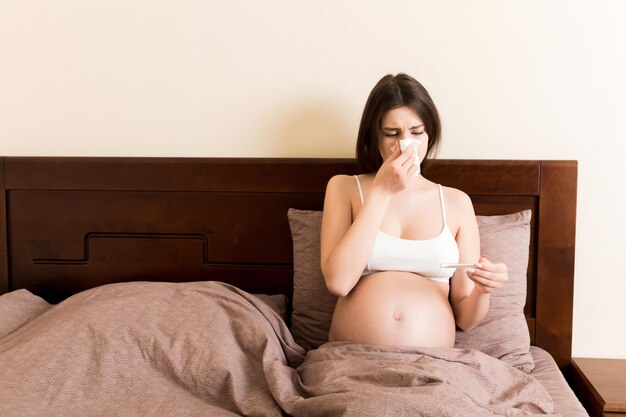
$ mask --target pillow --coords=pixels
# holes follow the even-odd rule
[[[515,214],[492,216],[476,216],[480,234],[482,255],[494,262],[503,262],[508,265],[509,281],[491,296],[490,309],[484,321],[470,332],[457,331],[455,347],[476,349],[502,360],[529,373],[535,366],[529,352],[530,340],[523,309],[526,298],[526,274],[528,262],[531,210],[526,210]],[[332,315],[337,298],[328,292],[321,272],[320,261],[320,236],[322,211],[288,209],[288,216],[293,242],[294,266],[294,290],[293,295],[291,329],[295,341],[308,350],[316,348],[327,341]]]
[[[333,312],[337,298],[328,291],[321,271],[320,260],[320,236],[322,211],[313,211],[289,209],[288,216],[293,242],[294,272],[294,284],[292,306],[291,331],[295,341],[307,350],[313,349],[328,341],[328,335]]]
[[[509,281],[491,295],[489,310],[484,320],[475,328],[468,332],[457,329],[455,347],[476,349],[499,359],[525,372],[534,370],[534,362],[530,353],[530,336],[524,313],[527,286],[526,279],[529,254],[531,210],[525,210],[518,213],[496,216],[476,216],[480,232],[481,254],[493,262],[502,262],[507,265]]]
[[[5,337],[45,312],[52,306],[40,297],[34,295],[25,289],[21,289],[0,295],[0,331],[0,338]]]
[[[286,319],[287,306],[287,302],[288,298],[283,294],[270,294],[272,295],[264,294],[252,294],[255,296],[266,304],[284,320]]]

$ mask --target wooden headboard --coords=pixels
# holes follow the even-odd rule
[[[251,292],[292,294],[292,247],[287,215],[288,208],[322,210],[326,181],[336,173],[351,174],[360,172],[354,159],[204,158],[0,157],[0,293],[25,288],[51,302],[57,302],[76,292],[107,283],[141,280],[178,282],[206,280],[225,281]],[[571,363],[572,320],[577,174],[577,162],[567,161],[434,160],[424,170],[425,176],[436,182],[464,190],[471,196],[477,214],[487,215],[513,213],[528,208],[533,211],[527,302],[525,308],[532,343],[549,351],[562,369]]]

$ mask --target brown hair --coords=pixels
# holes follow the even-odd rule
[[[373,88],[368,98],[361,118],[356,147],[356,158],[365,173],[376,172],[382,164],[382,158],[379,148],[382,117],[386,112],[395,108],[406,106],[414,111],[422,121],[428,137],[427,151],[425,160],[437,152],[440,142],[441,125],[437,109],[428,92],[419,82],[407,74],[400,73],[395,76],[390,74],[383,77]]]

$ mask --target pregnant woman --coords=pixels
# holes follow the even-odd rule
[[[488,311],[490,294],[508,280],[506,265],[481,258],[478,228],[471,200],[464,192],[431,182],[421,175],[420,163],[435,153],[440,142],[440,124],[437,110],[429,94],[419,82],[405,74],[384,76],[371,91],[361,119],[356,148],[357,158],[365,174],[357,176],[336,175],[327,184],[322,224],[321,249],[321,266],[328,289],[339,298],[334,311],[329,341],[349,341],[392,346],[454,346],[455,325],[467,332],[483,320]],[[446,264],[467,263],[469,267],[446,266]]]

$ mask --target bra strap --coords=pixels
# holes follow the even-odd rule
[[[357,175],[353,175],[356,181],[360,197],[361,204],[363,205],[364,203],[364,198],[362,188],[359,180]]]
[[[443,190],[441,185],[439,184],[438,183],[439,190],[440,200],[442,212],[444,227],[447,227],[446,214],[444,201],[443,194]]]

